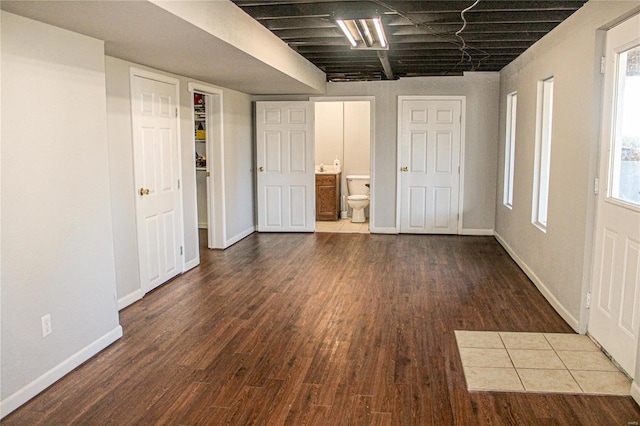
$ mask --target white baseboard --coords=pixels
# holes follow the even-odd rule
[[[632,381],[631,390],[631,394],[632,398],[636,401],[636,403],[640,405],[640,387],[637,380]]]
[[[579,331],[579,320],[574,317],[555,296],[528,265],[523,261],[498,233],[494,233],[494,235],[497,240],[504,248],[510,256],[533,282],[534,284],[547,300],[563,319],[577,332]]]
[[[132,304],[137,301],[143,298],[144,294],[144,292],[140,289],[139,289],[128,295],[118,299],[118,310],[121,310]]]
[[[54,383],[99,352],[123,336],[123,328],[119,325],[111,331],[65,360],[19,390],[0,402],[0,419],[6,416]]]
[[[467,229],[463,228],[462,231],[461,235],[472,236],[494,236],[494,230],[492,229]]]
[[[398,234],[398,229],[394,227],[370,227],[370,233],[381,234]]]
[[[245,238],[250,235],[256,231],[256,226],[252,226],[230,238],[225,241],[224,248],[227,248]]]

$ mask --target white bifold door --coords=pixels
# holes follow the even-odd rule
[[[313,232],[315,228],[315,191],[313,106],[311,102],[256,102],[257,155],[257,182],[258,232]]]
[[[591,309],[589,318],[588,331],[631,377],[635,374],[640,324],[640,69],[640,16],[636,16],[609,30],[606,35],[606,57],[601,144],[599,188],[598,195]]]
[[[461,126],[463,100],[459,98],[401,97],[399,99],[398,135],[400,202],[400,232],[422,234],[459,234],[458,219],[460,180]]]
[[[179,186],[179,157],[177,131],[177,82],[160,81],[132,74],[131,83],[132,124],[133,130],[134,168],[138,246],[141,287],[144,292],[148,292],[183,271],[182,252],[183,239],[182,228],[181,193]]]

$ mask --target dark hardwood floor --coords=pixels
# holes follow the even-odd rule
[[[120,313],[125,336],[3,420],[2,425],[129,425],[136,424],[385,425],[627,425],[640,421],[640,409],[630,397],[617,397],[511,393],[467,392],[453,330],[572,332],[492,237],[467,237],[315,233],[311,234],[254,234],[224,251],[202,250],[201,266],[168,283]]]

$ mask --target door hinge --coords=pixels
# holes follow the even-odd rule
[[[178,116],[178,107],[176,107],[175,109],[176,119]]]
[[[606,57],[604,56],[601,57],[600,66],[600,72],[601,74],[605,74],[606,61]]]
[[[180,246],[180,254],[182,257],[183,253],[183,246]]]
[[[177,181],[177,186],[179,190],[181,187],[181,183],[179,178]]]
[[[591,292],[588,292],[586,296],[586,302],[585,307],[588,309],[590,309],[591,305]]]
[[[460,170],[460,166],[458,166],[458,174],[460,174],[461,168]]]
[[[597,176],[594,180],[594,193],[596,196],[599,192],[599,179]]]

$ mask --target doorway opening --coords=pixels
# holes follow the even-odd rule
[[[197,224],[195,244],[195,252],[199,254],[200,238],[206,234],[206,246],[211,249],[218,248],[225,248],[226,237],[225,232],[224,187],[223,111],[222,90],[214,87],[189,82],[189,90],[192,99],[193,125],[193,150],[195,182],[195,191],[194,198],[196,206],[195,213],[195,223]],[[200,261],[198,254],[196,265]]]
[[[315,134],[316,214],[316,232],[369,233],[373,218],[373,202],[374,196],[373,173],[374,97],[330,97],[328,98],[310,98],[314,102]]]

